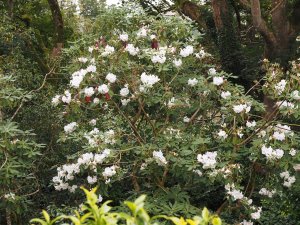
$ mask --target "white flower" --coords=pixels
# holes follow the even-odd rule
[[[284,90],[287,82],[285,80],[281,80],[280,82],[275,85],[275,88],[277,92],[279,95],[282,94],[282,93]]]
[[[101,174],[106,178],[111,177],[116,174],[116,166],[110,166],[112,167],[107,167],[105,168],[103,173]]]
[[[175,97],[173,97],[168,101],[167,105],[169,109],[170,108],[176,105],[175,101],[176,101]]]
[[[238,200],[243,198],[244,197],[242,192],[240,190],[234,189],[228,192],[228,194],[232,196],[234,200]]]
[[[244,220],[239,224],[242,225],[253,225],[253,222],[251,221]]]
[[[97,120],[95,119],[93,119],[89,121],[89,123],[91,126],[95,126],[97,122]]]
[[[123,106],[126,106],[130,101],[130,99],[121,99],[121,102]]]
[[[208,74],[212,76],[216,75],[216,73],[217,73],[215,68],[211,68],[208,70]]]
[[[221,138],[226,139],[228,137],[227,133],[223,130],[219,130],[218,134],[217,135]]]
[[[289,108],[290,109],[294,109],[295,107],[295,105],[291,102],[289,102],[285,100],[284,101],[280,101],[276,103],[277,107],[278,105],[280,109]]]
[[[240,113],[244,111],[247,113],[251,110],[251,106],[246,104],[240,104],[238,105],[234,105],[233,107],[233,111],[236,113]]]
[[[198,169],[192,171],[198,175],[198,176],[202,176],[204,174]]]
[[[282,141],[285,140],[285,133],[281,132],[275,131],[273,135],[271,136],[276,140]]]
[[[294,90],[291,94],[291,97],[296,100],[300,100],[299,90],[298,92],[298,90]]]
[[[124,33],[119,35],[119,39],[124,42],[128,41],[128,34]]]
[[[124,85],[126,86],[120,90],[120,94],[122,97],[126,97],[129,93],[128,85]]]
[[[97,203],[99,203],[103,201],[103,197],[99,194],[97,201]]]
[[[53,97],[51,102],[53,106],[57,106],[58,105],[60,101],[60,97],[62,96],[59,95],[55,95],[55,97]]]
[[[198,81],[196,78],[192,78],[194,79],[189,79],[188,81],[188,85],[192,87],[196,85],[197,85]]]
[[[259,207],[257,211],[253,213],[251,213],[251,218],[256,220],[260,219],[261,215],[261,207]]]
[[[134,56],[138,54],[139,52],[139,48],[138,47],[134,47],[134,45],[132,44],[128,44],[125,49],[125,51],[127,51],[130,55]]]
[[[177,68],[180,67],[182,64],[182,60],[180,59],[176,60],[178,59],[174,59],[173,62],[176,68],[177,66]]]
[[[89,65],[86,69],[87,72],[96,72],[96,66],[94,65]]]
[[[159,76],[151,75],[147,75],[146,73],[142,73],[140,78],[141,80],[141,81],[145,87],[151,87],[156,83],[160,81],[161,80],[157,77]]]
[[[284,179],[284,181],[283,186],[287,187],[291,187],[291,186],[296,180],[294,176],[290,176],[290,173],[287,171],[280,173],[280,177]]]
[[[98,98],[94,98],[93,102],[94,104],[98,104],[100,101],[100,99]]]
[[[101,54],[104,58],[105,57],[111,54],[115,51],[114,47],[107,45],[106,46],[103,53]]]
[[[167,163],[166,159],[163,154],[161,150],[157,151],[153,151],[153,157],[157,163],[158,165],[163,166],[167,164],[168,162]]]
[[[226,99],[231,96],[231,93],[228,91],[224,92],[223,90],[221,93],[221,97],[224,99]]]
[[[150,34],[150,38],[151,40],[156,39],[156,35],[152,34],[151,36]]]
[[[224,82],[224,81],[223,77],[213,77],[213,84],[217,86],[219,86],[223,84]]]
[[[71,92],[70,94],[69,90],[67,90],[63,93],[66,95],[62,96],[62,102],[69,104],[71,101]]]
[[[116,79],[117,81],[116,75],[112,74],[113,73],[108,73],[106,76],[106,80],[107,80],[111,83],[115,83]]]
[[[105,84],[103,84],[99,86],[98,89],[99,93],[104,94],[108,93],[109,91],[109,89],[107,85]]]
[[[193,54],[193,46],[189,45],[187,46],[183,49],[181,49],[179,54],[183,57],[186,57],[192,54]]]
[[[84,92],[85,96],[90,97],[94,94],[94,88],[92,87],[88,87],[84,89]]]
[[[71,123],[66,125],[65,127],[64,125],[64,129],[65,133],[68,133],[66,134],[71,133],[76,129],[77,125],[78,126],[76,122],[71,122]]]
[[[270,191],[265,188],[261,188],[261,190],[259,192],[260,195],[269,196],[267,197],[272,198],[273,196],[276,192],[276,190],[274,190]]]
[[[292,148],[289,153],[291,156],[295,156],[297,152],[297,150],[296,150],[293,148]]]
[[[261,150],[262,154],[266,156],[268,160],[278,159],[282,158],[284,154],[284,151],[281,149],[275,149],[274,151],[272,147],[267,147],[264,145],[263,145]]]
[[[89,52],[92,53],[94,49],[94,46],[90,46],[88,49]]]
[[[147,35],[147,29],[144,27],[143,27],[137,32],[137,36],[140,37],[146,37]]]
[[[215,168],[217,161],[216,162],[217,152],[207,152],[204,154],[198,154],[197,157],[198,162],[202,163],[203,165],[203,169]]]
[[[94,177],[89,176],[88,175],[87,180],[89,184],[93,184],[97,182],[97,176],[92,176]]]
[[[71,185],[73,186],[69,186],[68,189],[71,193],[74,193],[75,191],[78,187],[77,185]]]
[[[246,124],[247,127],[250,128],[257,126],[256,125],[256,121],[252,121],[251,123],[251,121],[247,121]]]
[[[84,57],[80,57],[79,59],[78,57],[78,61],[84,63],[85,63],[89,60],[88,59]]]
[[[190,118],[186,116],[183,118],[183,122],[188,123],[190,122]]]
[[[153,55],[151,59],[152,62],[154,63],[158,63],[163,64],[166,60],[166,59],[165,55],[161,54],[155,54],[157,55]]]

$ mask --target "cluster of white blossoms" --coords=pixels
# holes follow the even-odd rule
[[[188,80],[188,85],[192,87],[196,86],[198,84],[198,80],[195,78],[191,79]]]
[[[214,76],[213,79],[213,84],[217,86],[219,86],[223,84],[224,82],[224,78],[219,76]]]
[[[252,221],[244,220],[239,224],[242,225],[253,225],[253,222]]]
[[[124,42],[127,42],[128,40],[128,34],[127,33],[123,33],[119,35],[119,39]]]
[[[225,187],[226,191],[227,189],[227,194],[231,196],[232,198],[233,196],[234,201],[243,199],[244,197],[243,193],[240,190],[236,189],[234,184],[226,184]]]
[[[168,163],[161,150],[157,151],[153,151],[153,157],[158,165],[163,166],[167,165],[167,163]]]
[[[246,123],[246,127],[251,128],[256,126],[256,121],[247,121]]]
[[[101,53],[101,56],[105,57],[111,55],[115,50],[116,49],[112,46],[108,45],[106,45],[104,49],[104,52]]]
[[[175,66],[175,67],[179,68],[182,64],[182,60],[180,59],[175,59],[174,58],[173,63]]]
[[[249,104],[237,104],[239,105],[234,105],[233,107],[233,111],[236,113],[243,113],[241,112],[249,113],[249,112],[251,109],[251,105]]]
[[[300,100],[299,90],[298,92],[298,90],[294,90],[291,94],[291,97],[295,100]]]
[[[95,92],[93,87],[88,87],[84,89],[84,95],[87,97],[91,97]]]
[[[230,97],[231,95],[232,94],[228,91],[222,91],[221,93],[221,97],[224,99],[226,99]]]
[[[132,44],[128,44],[125,49],[125,51],[127,51],[130,55],[135,56],[140,52],[138,51],[140,51],[138,47],[136,47]]]
[[[109,83],[115,83],[117,79],[117,76],[116,75],[112,73],[108,73],[106,76],[106,81],[107,79]]]
[[[89,60],[85,57],[82,57],[78,58],[79,63],[80,62],[85,63]]]
[[[102,174],[106,179],[111,177],[115,175],[116,173],[117,166],[113,165],[114,166],[107,167],[105,168]]]
[[[268,196],[270,198],[274,197],[273,196],[276,192],[276,190],[270,190],[272,191],[265,189],[267,188],[261,188],[259,192],[260,195]]]
[[[271,147],[266,147],[264,144],[261,149],[262,154],[266,156],[268,160],[270,160],[281,159],[283,156],[284,155],[284,151],[281,149],[274,149],[270,146]]]
[[[254,212],[250,214],[252,219],[256,220],[260,219],[261,215],[262,209],[261,207],[258,207],[255,212]],[[254,206],[253,209],[255,209]]]
[[[276,102],[276,105],[279,106],[280,109],[284,109],[288,108],[289,109],[293,109],[295,108],[295,104],[291,102],[284,100],[285,101],[280,101]]]
[[[208,70],[208,74],[212,76],[214,76],[218,73],[217,72],[215,68],[211,68]]]
[[[226,139],[228,136],[228,135],[225,131],[220,129],[218,133],[217,132],[218,137],[222,139]]]
[[[166,59],[166,50],[164,48],[160,48],[160,50],[154,52],[154,53],[151,58],[151,61],[154,63],[158,63],[162,64],[165,63]]]
[[[109,156],[110,152],[110,150],[109,149],[105,149],[101,154],[95,153],[96,154],[90,153],[86,153],[82,155],[78,158],[77,162],[72,164],[66,164],[61,167],[57,168],[58,175],[54,177],[53,177],[52,181],[54,182],[54,186],[56,190],[67,190],[67,188],[70,192],[74,192],[77,188],[77,185],[69,185],[68,181],[70,181],[74,180],[75,176],[75,175],[80,173],[80,168],[81,166],[85,167],[89,167],[95,171],[96,173],[97,169],[96,166],[103,163],[105,159]],[[97,177],[95,176],[88,176],[87,179],[88,183],[93,184],[97,182]],[[106,178],[106,176],[103,177]],[[105,171],[106,167],[104,170]]]
[[[284,179],[284,181],[283,186],[287,187],[291,187],[292,185],[296,180],[295,176],[290,176],[290,175],[289,171],[285,171],[285,172],[280,173],[280,177]]]
[[[16,195],[14,193],[10,192],[10,193],[4,195],[4,198],[10,200],[15,200]]]
[[[85,69],[80,69],[80,70],[75,72],[71,75],[70,86],[75,88],[79,88],[80,85],[87,73],[95,73],[96,71],[96,66],[94,65],[90,65]]]
[[[280,82],[275,85],[275,89],[279,95],[283,93],[281,92],[283,92],[285,88],[287,83],[286,80],[281,80]]]
[[[69,134],[73,132],[76,128],[78,126],[76,122],[72,122],[64,126],[64,130],[66,134]]]
[[[193,54],[194,51],[193,46],[189,45],[185,47],[186,48],[181,49],[179,54],[183,57],[187,57],[192,54]]]
[[[157,77],[159,76],[153,75],[148,75],[144,72],[143,72],[140,77],[142,84],[141,86],[140,84],[140,91],[143,92],[147,91],[147,89],[153,87],[153,85],[160,81],[161,80]]]
[[[216,150],[215,152],[207,152],[203,154],[198,154],[197,157],[197,161],[203,164],[203,169],[214,169],[217,163],[216,159],[217,155],[217,154]]]
[[[120,90],[120,95],[123,97],[129,96],[128,95],[130,92],[128,88],[128,84],[125,84],[123,89],[122,87]]]
[[[99,143],[111,144],[111,145],[115,144],[116,140],[115,139],[115,133],[113,130],[109,130],[105,132],[104,133],[100,132],[98,128],[94,128],[93,130],[85,134],[84,136],[88,141],[88,142],[91,147],[95,147],[99,145]]]
[[[148,29],[146,27],[142,27],[137,33],[137,37],[142,38],[142,37],[146,37],[147,35]]]

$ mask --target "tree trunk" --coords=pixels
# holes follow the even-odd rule
[[[8,14],[10,18],[13,18],[14,14],[13,13],[14,5],[14,1],[12,0],[8,0],[8,7],[9,11],[8,9]]]
[[[50,7],[52,15],[55,28],[56,36],[55,45],[57,46],[58,43],[64,44],[64,25],[62,16],[59,5],[57,1],[58,0],[48,0],[48,3]]]
[[[241,78],[237,81],[245,86],[247,86],[245,78],[241,76],[242,74],[242,70],[246,67],[243,59],[240,41],[237,34],[234,24],[233,9],[228,0],[212,0],[211,5],[212,3],[214,22],[216,27],[218,39],[218,46],[222,67],[226,72],[235,74]]]
[[[11,213],[10,209],[6,208],[6,224],[8,225],[12,225],[11,217]]]

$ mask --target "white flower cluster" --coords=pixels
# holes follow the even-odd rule
[[[195,78],[191,79],[188,80],[188,85],[192,87],[193,87],[198,84],[198,80]]]
[[[88,87],[84,89],[84,95],[88,97],[91,97],[95,92],[93,87]]]
[[[105,94],[109,92],[109,88],[108,85],[104,84],[103,84],[99,86],[98,87],[98,92],[102,94]]]
[[[197,157],[198,162],[202,163],[203,165],[203,169],[215,168],[215,167],[217,163],[216,159],[217,155],[217,154],[216,150],[215,152],[207,152],[204,154],[198,154]]]
[[[173,63],[175,66],[175,67],[179,68],[182,64],[182,60],[180,59],[175,59],[174,58]]]
[[[117,79],[116,75],[112,73],[108,73],[106,77],[106,80],[108,80],[110,84],[111,83],[115,83]]]
[[[251,221],[244,220],[239,224],[242,225],[253,225],[253,222]]]
[[[251,109],[251,105],[245,104],[240,104],[238,105],[234,105],[233,107],[233,111],[236,113],[241,113],[243,112],[248,113]]]
[[[224,79],[225,78],[216,76],[214,77],[213,78],[213,84],[217,86],[219,86],[223,84],[224,83]]]
[[[126,33],[121,34],[119,35],[119,39],[124,42],[128,41],[128,34]]]
[[[139,52],[139,48],[138,47],[134,47],[134,45],[132,44],[128,44],[125,49],[125,51],[127,51],[130,55],[134,56],[138,54]]]
[[[270,191],[265,188],[261,188],[261,190],[259,192],[260,195],[269,196],[267,197],[272,198],[273,196],[276,192],[276,190],[272,190]]]
[[[151,57],[151,61],[154,63],[159,63],[161,64],[165,63],[166,59],[165,53],[166,55],[166,49],[164,48],[160,48],[160,50],[155,52],[153,56]]]
[[[79,59],[78,57],[78,61],[84,63],[85,63],[89,60],[88,59],[84,57],[80,57]]]
[[[168,163],[161,150],[157,151],[153,151],[153,157],[158,165],[163,166],[168,164],[166,163]]]
[[[260,219],[261,215],[262,208],[260,207],[258,207],[257,211],[252,213],[251,214],[251,218],[256,220]]]
[[[290,175],[289,171],[285,171],[285,172],[280,173],[280,177],[284,179],[284,181],[283,186],[287,187],[291,187],[291,186],[296,180],[295,176],[290,176]]]
[[[107,45],[106,44],[104,51],[105,52],[102,52],[101,56],[105,57],[111,55],[115,50],[113,46]]]
[[[230,97],[231,95],[232,94],[228,91],[222,91],[221,93],[221,97],[224,99],[226,99]]]
[[[78,158],[77,162],[72,164],[66,164],[61,167],[57,167],[58,175],[54,177],[53,177],[52,181],[54,182],[54,186],[56,190],[67,190],[67,188],[70,192],[74,192],[76,188],[77,190],[77,185],[72,185],[71,187],[68,183],[68,181],[74,180],[75,176],[75,175],[80,173],[80,168],[81,166],[90,167],[95,170],[98,164],[102,164],[104,160],[108,157],[110,153],[110,149],[106,149],[100,154],[86,153],[82,155]],[[95,176],[88,176],[87,179],[88,183],[92,184],[97,182],[97,177]]]
[[[285,109],[286,108],[290,109],[294,109],[295,107],[294,103],[286,101],[285,99],[284,101],[282,101],[276,102],[276,105],[279,106],[280,109]]]
[[[273,150],[274,149],[270,146],[271,147],[266,147],[264,144],[261,149],[262,154],[266,156],[268,160],[282,159],[281,158],[283,157],[284,153],[285,152],[281,149],[277,149]]]
[[[120,94],[122,97],[126,97],[129,93],[128,84],[126,84],[123,86],[125,87],[120,90]]]
[[[147,31],[146,27],[142,27],[137,33],[137,37],[146,37],[147,35],[148,29]]]
[[[226,191],[227,189],[227,194],[233,197],[234,201],[243,199],[244,197],[243,193],[240,190],[236,189],[234,184],[226,184],[225,187]]]
[[[282,141],[284,141],[287,135],[289,136],[293,136],[294,134],[294,132],[292,131],[290,126],[286,125],[277,124],[274,128],[274,132],[272,136],[275,140]]]
[[[66,134],[69,134],[73,132],[76,128],[78,126],[76,122],[72,122],[70,123],[65,126],[64,125],[64,130]]]
[[[208,70],[208,74],[212,76],[214,76],[218,73],[217,72],[215,68],[211,68]]]
[[[226,139],[228,136],[228,135],[225,131],[220,129],[218,133],[217,132],[218,137],[222,139]]]
[[[10,200],[15,200],[15,196],[17,196],[13,193],[11,192],[9,193],[4,195],[4,198]]]
[[[88,133],[87,132],[84,136],[88,141],[88,142],[91,147],[95,147],[99,145],[100,142],[104,142],[106,144],[115,144],[116,140],[115,139],[115,134],[113,130],[109,130],[103,133],[100,132],[98,128],[94,128],[93,130]]]
[[[194,51],[193,46],[189,45],[185,47],[186,48],[181,49],[179,54],[183,57],[187,57],[192,54],[193,54]]]
[[[280,82],[275,85],[275,88],[276,90],[279,95],[282,94],[282,93],[284,90],[287,83],[286,80],[281,80]]]
[[[52,99],[52,104],[53,106],[57,106],[58,105],[60,101],[60,97],[62,96],[58,95],[55,95]]]
[[[86,75],[87,73],[92,72],[90,73],[96,72],[96,66],[94,65],[90,65],[85,69],[80,69],[80,70],[75,72],[71,75],[70,86],[75,88],[79,88],[80,85],[82,81]]]
[[[251,121],[247,121],[246,123],[246,127],[251,128],[256,126],[256,121],[252,121],[251,123]]]
[[[116,174],[116,170],[117,168],[114,164],[113,166],[107,167],[105,168],[103,174],[102,172],[103,177],[107,178],[106,179],[111,177],[115,175]]]
[[[154,87],[153,86],[154,84],[160,81],[161,80],[157,77],[159,76],[153,75],[148,75],[144,72],[143,72],[140,77],[142,84],[141,86],[140,84],[140,91],[142,92],[146,92],[148,88]]]
[[[294,90],[291,94],[291,97],[296,100],[300,100],[299,90],[298,92],[298,90]]]

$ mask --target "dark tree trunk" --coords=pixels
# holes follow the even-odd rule
[[[14,1],[12,0],[8,0],[8,14],[10,18],[13,18],[14,14],[13,13],[14,5]]]
[[[218,41],[217,45],[223,70],[229,73],[233,73],[239,77],[237,82],[248,88],[250,82],[244,76],[242,72],[245,67],[245,64],[243,58],[240,41],[235,27],[234,22],[233,8],[229,1],[230,0],[212,0],[212,4],[214,21],[216,28]]]
[[[52,15],[55,28],[56,40],[55,45],[57,45],[59,43],[64,43],[64,25],[62,16],[59,5],[57,1],[58,0],[48,0],[48,3],[50,7]]]

